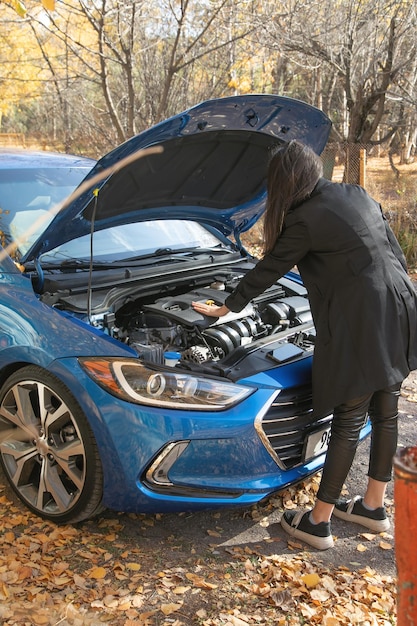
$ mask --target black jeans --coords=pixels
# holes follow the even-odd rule
[[[369,462],[368,476],[378,481],[387,482],[391,479],[393,459],[397,447],[398,433],[398,400],[400,393],[401,383],[362,397],[356,398],[335,408],[332,424],[330,440],[317,497],[322,501],[332,504],[336,503],[353,461],[358,443],[361,429],[368,413],[370,418],[372,427]]]

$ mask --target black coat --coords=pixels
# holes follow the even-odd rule
[[[331,411],[341,403],[403,381],[411,370],[417,369],[417,294],[407,273],[405,260],[399,245],[382,213],[381,208],[360,186],[334,183],[321,178],[311,196],[301,204],[288,212],[282,233],[278,238],[273,250],[257,263],[256,267],[243,278],[237,288],[226,300],[226,304],[232,311],[239,311],[254,297],[260,294],[293,267],[297,265],[308,293],[317,335],[313,363],[313,404],[316,413],[320,414]]]

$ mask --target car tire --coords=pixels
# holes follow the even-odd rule
[[[22,502],[34,513],[58,524],[79,522],[93,516],[102,510],[103,472],[95,439],[86,417],[73,395],[61,381],[50,373],[36,366],[27,366],[16,372],[7,379],[0,390],[0,463],[12,488]]]

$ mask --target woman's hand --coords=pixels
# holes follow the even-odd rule
[[[225,315],[231,311],[224,305],[220,306],[215,305],[214,302],[208,300],[204,302],[199,301],[195,302],[191,302],[193,307],[197,312],[210,317],[220,317]]]

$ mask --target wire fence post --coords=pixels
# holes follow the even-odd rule
[[[359,183],[362,187],[366,188],[366,149],[362,148],[360,149],[359,160]]]

